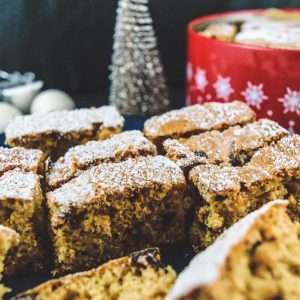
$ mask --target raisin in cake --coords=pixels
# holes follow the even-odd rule
[[[258,210],[251,213],[233,226],[217,239],[215,243],[194,258],[186,269],[179,275],[174,287],[167,297],[167,300],[195,299],[200,300],[221,300],[243,299],[262,300],[279,299],[283,300],[300,299],[300,276],[298,271],[300,267],[299,251],[300,247],[300,223],[293,223],[286,212],[288,202],[283,200],[276,200],[265,205]]]
[[[172,287],[176,278],[176,274],[171,267],[166,267],[161,264],[158,249],[146,249],[132,254],[127,257],[123,257],[109,262],[93,270],[87,272],[71,275],[47,282],[35,288],[15,297],[14,300],[28,300],[32,299],[41,300],[51,299],[56,300],[70,299],[105,300],[115,299],[124,300],[163,300],[168,292]]]

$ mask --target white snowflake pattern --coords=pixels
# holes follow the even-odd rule
[[[247,82],[247,89],[246,87],[245,91],[241,92],[241,95],[243,95],[248,105],[256,107],[258,109],[260,109],[263,102],[264,101],[268,99],[268,98],[264,93],[263,88],[263,84],[255,85],[250,82]]]
[[[228,101],[229,100],[229,96],[234,92],[234,90],[231,86],[230,81],[231,80],[230,77],[222,77],[221,75],[217,75],[217,80],[214,85],[213,85],[216,91],[217,98],[220,98],[226,100],[224,101]]]
[[[196,70],[195,80],[197,88],[201,91],[204,92],[205,88],[206,87],[208,83],[206,75],[206,71],[203,69],[200,68]]]
[[[284,112],[285,114],[289,112],[295,113],[298,115],[300,115],[300,91],[291,90],[288,86],[287,91],[287,93],[285,94],[283,98],[278,99],[278,101],[283,103],[284,108]]]
[[[189,63],[188,62],[186,70],[186,75],[189,82],[192,78],[193,76],[193,70],[192,65],[193,64]]]
[[[289,126],[288,131],[289,129],[290,134],[295,134],[295,131],[294,126],[296,125],[294,120],[290,120],[289,122]]]

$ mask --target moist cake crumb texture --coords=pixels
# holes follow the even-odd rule
[[[185,238],[184,230],[186,219],[186,215],[192,203],[191,199],[184,195],[186,184],[183,173],[177,165],[163,156],[149,156],[135,159],[130,159],[123,162],[103,164],[92,168],[55,190],[47,194],[47,202],[50,214],[50,227],[56,260],[56,270],[60,273],[65,273],[84,270],[106,261],[111,258],[122,256],[136,250],[153,246],[170,247],[183,242]]]
[[[5,266],[5,260],[9,251],[19,243],[19,237],[18,233],[13,230],[2,225],[0,225],[0,281],[2,278],[2,274],[4,270]],[[0,298],[1,300],[3,296],[10,291],[10,289],[6,287],[0,282]]]
[[[13,170],[7,172],[0,177],[0,223],[17,231],[20,235],[20,244],[12,250],[7,257],[5,273],[11,275],[17,272],[29,273],[35,271],[42,271],[46,266],[46,253],[43,245],[45,234],[45,225],[43,201],[43,194],[40,185],[40,177],[36,174],[29,172],[24,172],[17,170]]]
[[[230,228],[203,252],[194,257],[189,266],[179,275],[174,287],[167,297],[167,300],[179,299],[216,300],[246,299],[261,300],[280,299],[284,300],[300,298],[300,278],[298,270],[300,266],[299,253],[300,241],[299,237],[300,227],[299,223],[293,223],[289,217],[286,210],[289,201],[277,200],[268,203],[256,211],[251,213]]]

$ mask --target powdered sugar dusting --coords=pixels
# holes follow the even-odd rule
[[[219,192],[236,190],[240,190],[242,186],[250,185],[260,181],[268,179],[272,179],[273,177],[269,171],[259,167],[253,166],[234,167],[230,166],[221,166],[206,164],[208,165],[203,165],[193,168],[189,175],[190,179],[198,188],[200,192],[205,192],[210,191]]]
[[[94,141],[81,145],[72,148],[53,165],[48,175],[48,184],[51,186],[56,186],[71,179],[79,174],[81,170],[86,169],[94,165],[106,162],[117,162],[125,160],[131,157],[135,157],[149,155],[156,155],[157,153],[156,147],[148,139],[144,137],[143,133],[137,130],[132,130],[117,134],[106,140],[102,141]]]
[[[10,148],[6,148],[0,147],[0,174],[5,172],[9,170],[15,169],[17,168],[27,172],[31,171],[36,173],[39,165],[43,158],[43,152],[39,150],[21,148],[21,147]]]
[[[76,178],[67,183],[54,191],[47,194],[48,201],[56,203],[60,208],[61,213],[63,214],[69,211],[70,206],[77,206],[84,202],[88,202],[92,196],[106,195],[112,193],[124,193],[125,191],[129,193],[135,193],[142,189],[161,188],[164,184],[170,189],[178,183],[185,184],[185,179],[183,173],[177,165],[168,159],[162,156],[149,156],[135,159],[130,159],[126,161],[118,163],[114,163],[102,164],[84,172]]]
[[[123,126],[124,122],[124,118],[122,117],[114,106],[103,106],[99,108],[81,109],[70,111],[62,111],[36,114],[24,116],[18,116],[10,122],[6,129],[6,138],[8,139],[40,133],[53,132],[57,132],[66,133],[76,131],[93,129],[93,125],[98,124],[106,128],[118,128]]]
[[[294,135],[283,138],[275,144],[261,149],[254,154],[248,165],[251,166],[259,166],[273,170],[278,173],[283,172],[287,172],[300,169],[300,135]]]
[[[234,101],[232,102],[224,104],[215,102],[206,103],[203,105],[195,105],[176,110],[171,111],[159,116],[156,116],[151,118],[145,122],[144,132],[147,137],[155,138],[160,137],[176,135],[180,136],[195,131],[201,132],[216,129],[222,129],[225,127],[241,124],[249,123],[255,119],[255,114],[245,103],[238,101]]]
[[[33,173],[27,172],[28,173],[21,172],[17,170],[13,170],[6,173],[0,177],[0,200],[10,198],[14,199],[18,199],[28,201],[32,201],[36,190],[39,186],[39,176]]]
[[[220,270],[229,256],[232,248],[240,242],[241,242],[258,219],[267,214],[275,206],[279,206],[285,209],[289,201],[281,200],[275,200],[266,204],[259,209],[251,213],[236,223],[226,231],[209,247],[201,253],[195,256],[188,266],[178,277],[174,287],[166,298],[168,300],[174,300],[186,296],[191,292],[196,289],[215,282],[220,275]]]
[[[272,20],[265,17],[254,17],[244,23],[240,32],[236,35],[235,40],[236,42],[249,44],[260,45],[278,48],[290,48],[295,49],[300,48],[300,22],[293,20]]]

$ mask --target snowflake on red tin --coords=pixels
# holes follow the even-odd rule
[[[256,107],[258,109],[260,109],[263,102],[264,101],[268,99],[268,98],[264,93],[263,88],[263,84],[255,85],[250,82],[247,82],[247,88],[242,92],[241,93],[245,98],[246,102],[248,105]]]
[[[278,99],[278,101],[283,103],[284,108],[284,112],[285,114],[289,112],[295,113],[298,115],[300,115],[300,91],[291,90],[288,86],[287,91],[287,93],[285,94],[283,98]]]
[[[217,80],[214,85],[213,85],[216,91],[217,98],[220,98],[226,100],[224,101],[228,101],[229,100],[229,96],[234,92],[234,90],[231,86],[230,81],[231,80],[230,77],[222,77],[221,75],[217,75]]]
[[[206,71],[204,69],[198,68],[195,75],[195,82],[198,89],[203,93],[208,83],[206,75]]]
[[[193,70],[192,65],[191,63],[187,63],[186,72],[187,80],[190,81],[192,79],[193,75]]]

